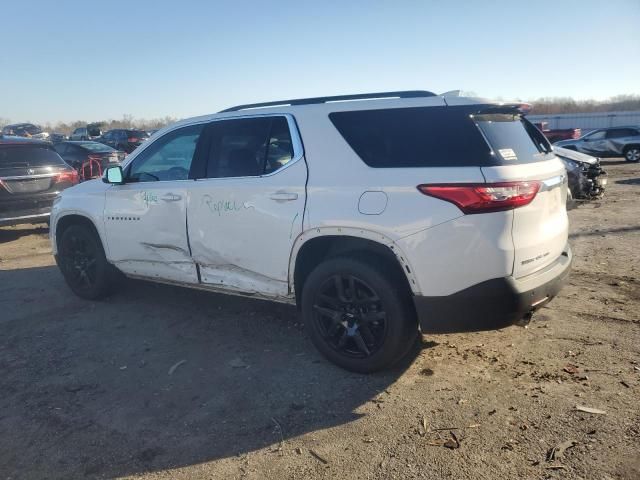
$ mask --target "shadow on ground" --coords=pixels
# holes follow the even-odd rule
[[[617,184],[628,185],[640,185],[640,176],[639,178],[635,178],[619,180],[616,181]]]
[[[24,228],[4,227],[0,227],[0,243],[3,243],[17,240],[22,237],[36,234],[41,235],[48,235],[49,230],[46,224],[40,225],[35,225]]]
[[[306,338],[293,307],[141,282],[125,281],[118,294],[104,302],[86,302],[72,296],[54,267],[0,271],[0,309],[5,313],[0,321],[4,339],[0,347],[0,475],[33,478],[110,477],[184,466],[237,455],[265,447],[277,449],[281,441],[306,433],[358,420],[356,411],[395,381],[409,362],[388,373],[367,376],[351,374],[333,366],[319,356]]]

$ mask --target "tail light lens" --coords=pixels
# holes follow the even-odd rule
[[[581,135],[581,130],[580,128],[576,128],[575,130],[574,128],[574,134],[573,132],[572,138],[575,139],[580,138],[582,134]]]
[[[66,182],[75,185],[79,183],[79,178],[77,170],[65,170],[59,174],[56,178],[56,183]]]
[[[528,181],[524,182],[505,182],[489,184],[449,184],[421,185],[417,187],[423,194],[453,203],[465,214],[485,213],[508,210],[527,205],[534,199],[540,188],[541,183],[537,181]]]

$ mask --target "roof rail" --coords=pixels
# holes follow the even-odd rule
[[[384,92],[346,95],[308,98],[298,99],[283,100],[260,103],[240,105],[236,106],[220,111],[219,113],[231,112],[248,109],[277,106],[283,106],[306,105],[357,100],[395,98],[418,98],[435,96],[433,92],[417,90],[418,91],[404,91]]]

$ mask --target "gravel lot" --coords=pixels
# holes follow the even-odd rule
[[[525,478],[640,478],[640,199],[640,166],[612,160],[604,162],[611,183],[604,199],[570,212],[575,263],[570,283],[548,307],[540,311],[527,329],[514,327],[495,332],[425,337],[406,364],[386,373],[367,376],[350,374],[324,361],[306,338],[294,308],[191,290],[129,281],[108,301],[93,303],[78,299],[68,290],[51,257],[45,228],[0,228],[0,478],[74,478],[93,477],[298,479],[303,478],[439,478],[502,479]],[[577,411],[577,405],[600,409],[605,415]]]

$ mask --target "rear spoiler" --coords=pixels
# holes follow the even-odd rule
[[[479,114],[497,114],[501,113],[510,114],[517,114],[526,115],[532,110],[532,105],[527,103],[511,103],[507,104],[490,104],[481,106],[479,110],[474,113]]]

